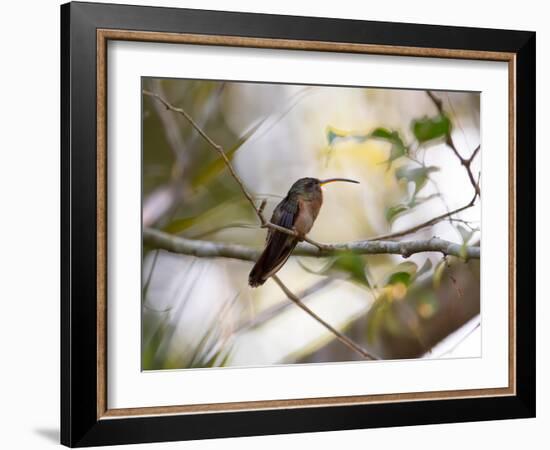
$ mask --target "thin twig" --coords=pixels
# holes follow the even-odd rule
[[[241,333],[257,327],[280,314],[293,304],[285,301],[281,301],[266,309],[260,312],[254,317],[239,325],[234,332],[237,333]],[[312,285],[295,295],[303,300],[306,298],[325,288],[327,286],[335,281],[335,278],[323,277]]]
[[[476,156],[477,154],[480,150],[480,145],[478,145],[468,160],[470,164]]]
[[[159,253],[159,250],[156,250],[149,273],[145,282],[143,286],[143,301],[146,301],[145,300],[152,277],[157,261]]]
[[[456,343],[450,348],[437,356],[437,358],[442,358],[442,357],[454,352],[457,348],[469,338],[481,325],[481,321],[478,321],[475,326],[472,327],[465,335],[461,337],[459,341]]]
[[[175,116],[169,112],[158,103],[156,102],[152,102],[156,113],[163,128],[167,143],[169,144],[169,147],[173,154],[176,168],[172,171],[172,175],[182,180],[181,176],[185,167],[187,164],[188,154],[186,146],[179,131],[179,128]],[[164,90],[161,81],[158,79],[151,79],[151,86],[155,91],[159,92],[159,96],[164,96]]]
[[[451,149],[461,163],[466,169],[469,178],[475,192],[471,201],[467,204],[451,211],[447,208],[447,212],[420,224],[413,226],[401,231],[381,235],[371,238],[371,240],[387,240],[396,239],[416,232],[422,229],[435,224],[474,206],[476,200],[478,196],[480,197],[479,179],[476,181],[471,170],[471,165],[480,150],[479,144],[469,158],[464,158],[458,151],[449,132],[446,138],[446,143]],[[426,91],[428,96],[434,104],[440,114],[444,115],[443,104],[441,100],[430,91]],[[415,160],[409,156],[410,159],[422,165],[420,162]]]
[[[214,142],[195,121],[184,109],[176,107],[171,104],[158,94],[151,92],[147,90],[143,90],[143,94],[153,97],[160,101],[167,109],[180,114],[185,118],[208,144],[217,151],[220,156],[224,161],[232,176],[239,185],[242,192],[248,200],[258,215],[259,211],[255,204],[253,199],[244,186],[243,182],[233,168],[221,145]]]
[[[379,359],[372,355],[356,343],[341,333],[325,321],[308,307],[283,284],[276,274],[271,277],[283,291],[287,297],[308,314],[328,330],[341,342],[353,351],[362,355],[365,359],[372,360]]]
[[[144,226],[151,226],[160,222],[165,217],[175,214],[175,206],[181,198],[189,194],[189,177],[185,177],[184,174],[189,162],[188,152],[189,146],[186,145],[180,133],[176,117],[168,111],[158,102],[151,103],[162,126],[167,143],[172,152],[174,158],[169,181],[163,185],[157,188],[150,194],[144,198],[142,219]],[[160,79],[152,79],[150,83],[151,87],[161,95],[164,95],[164,90]]]
[[[434,225],[437,223],[474,206],[477,196],[477,192],[469,203],[461,207],[438,216],[420,224],[411,227],[404,230],[384,235],[377,236],[371,239],[374,241],[379,240],[389,240],[401,237],[418,231],[426,227]]]
[[[470,229],[471,232],[476,232],[481,230],[479,230],[479,221],[463,220],[465,219],[453,218],[451,217],[448,219],[451,224],[454,223],[458,223],[462,224]],[[477,227],[475,227],[471,224],[475,224],[478,225]]]
[[[475,191],[477,196],[481,196],[479,185],[476,181],[471,170],[471,164],[477,153],[480,149],[480,146],[478,146],[470,157],[471,158],[464,158],[457,149],[450,132],[446,135],[446,144],[453,152],[459,160],[461,164],[465,167],[470,181]],[[426,93],[441,115],[446,115],[443,108],[443,104],[441,99],[434,95],[431,91],[427,90]]]

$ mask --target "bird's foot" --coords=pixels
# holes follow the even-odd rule
[[[298,241],[302,242],[306,239],[306,235],[297,230],[294,226],[292,229],[296,234],[296,239],[297,237]]]

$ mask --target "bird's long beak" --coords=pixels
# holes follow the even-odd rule
[[[359,184],[359,182],[355,180],[344,178],[328,178],[330,179],[320,180],[320,185],[322,186],[329,183],[341,181],[342,182],[347,182]]]

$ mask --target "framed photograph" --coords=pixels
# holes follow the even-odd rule
[[[70,447],[531,417],[535,416],[535,33],[531,32],[70,2],[61,7],[62,217],[61,442]]]

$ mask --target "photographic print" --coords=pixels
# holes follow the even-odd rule
[[[143,225],[142,304],[142,370],[257,366],[419,358],[481,357],[480,276],[480,173],[480,93],[357,87],[300,85],[182,79],[142,78],[142,215]]]
[[[534,152],[535,94],[535,32],[518,31],[121,5],[73,3],[61,7],[61,256],[61,442],[70,446],[107,445],[535,417],[534,289]]]

